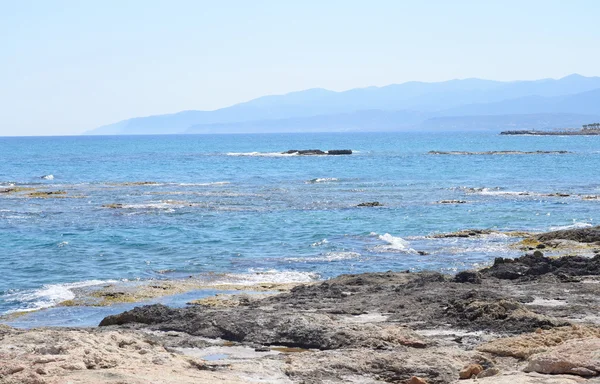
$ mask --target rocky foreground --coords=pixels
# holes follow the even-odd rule
[[[347,275],[316,284],[297,286],[285,293],[257,298],[241,295],[214,297],[179,310],[159,305],[146,306],[105,318],[96,329],[40,329],[26,331],[0,327],[0,383],[316,383],[387,383],[434,384],[468,382],[504,384],[600,383],[600,256],[547,258],[538,250],[514,260],[497,258],[491,267],[450,276],[432,272],[413,273],[393,272]],[[600,245],[600,227],[540,234],[535,239],[540,244],[557,240],[574,241],[593,246]]]

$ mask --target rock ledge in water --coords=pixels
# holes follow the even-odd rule
[[[282,153],[282,154],[286,154],[309,155],[350,155],[352,154],[352,150],[347,149],[323,151],[319,149],[315,149],[301,150],[292,149]]]
[[[377,201],[373,201],[375,202],[364,202],[357,205],[357,207],[378,207],[383,206],[383,204]]]

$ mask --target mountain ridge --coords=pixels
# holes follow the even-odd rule
[[[259,130],[258,121],[270,125],[279,120],[279,132],[286,132],[290,129],[298,129],[298,119],[305,119],[307,124],[317,116],[327,116],[333,130],[344,130],[344,124],[360,130],[356,123],[348,120],[350,114],[364,115],[365,111],[381,111],[377,125],[362,127],[366,130],[394,128],[382,120],[389,112],[403,112],[406,120],[395,120],[403,127],[411,125],[416,129],[428,119],[445,116],[464,116],[568,113],[582,115],[600,115],[600,111],[596,106],[600,100],[600,77],[587,77],[574,74],[558,79],[546,79],[506,82],[473,78],[451,80],[431,83],[414,81],[377,87],[356,88],[344,91],[333,91],[322,88],[315,88],[278,95],[267,95],[227,107],[210,111],[190,110],[167,114],[133,118],[102,126],[85,133],[88,134],[170,134],[174,133],[212,131],[220,126],[238,129],[246,125],[248,134]],[[414,121],[415,114],[420,115],[422,120]],[[333,116],[338,116],[339,120],[331,120]],[[394,119],[403,114],[396,113]],[[312,127],[307,127],[307,131],[313,131]],[[294,126],[287,127],[286,122]]]

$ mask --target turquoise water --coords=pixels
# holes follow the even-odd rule
[[[501,136],[489,133],[418,134],[398,133],[340,134],[219,135],[0,138],[0,191],[11,187],[32,188],[16,193],[0,193],[0,271],[0,313],[48,307],[72,297],[71,288],[111,281],[146,279],[175,279],[191,275],[213,281],[304,281],[328,278],[340,274],[372,271],[428,269],[451,272],[485,264],[497,256],[517,256],[507,245],[514,240],[499,235],[478,239],[431,239],[427,235],[470,228],[541,231],[559,227],[592,225],[600,221],[599,201],[581,197],[600,194],[600,137],[553,137]],[[431,150],[451,151],[534,150],[566,150],[574,153],[563,155],[452,156],[427,154]],[[278,156],[278,151],[309,148],[357,150],[352,156]],[[34,199],[27,194],[37,191],[63,191],[67,193]],[[357,203],[377,200],[385,205],[377,208],[356,208]],[[436,204],[441,200],[467,200],[457,205]],[[558,192],[571,194],[567,197],[546,196]],[[102,207],[120,203],[119,208]]]

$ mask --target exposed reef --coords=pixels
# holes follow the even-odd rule
[[[579,130],[568,130],[548,131],[526,130],[514,130],[504,131],[499,134],[503,135],[523,135],[546,136],[591,136],[600,135],[600,130],[588,129],[583,129]]]
[[[554,151],[514,151],[508,150],[506,151],[490,151],[478,152],[456,151],[429,151],[428,153],[432,155],[532,155],[555,154],[567,154],[572,153],[564,150]]]
[[[375,202],[366,202],[360,203],[356,206],[359,207],[379,207],[383,206],[383,204],[377,201],[373,201]]]
[[[297,150],[293,149],[285,152],[282,152],[282,154],[286,154],[309,155],[350,155],[353,153],[352,150],[347,149],[337,150],[332,150],[324,151],[319,149]]]

